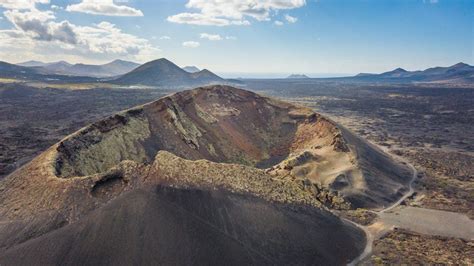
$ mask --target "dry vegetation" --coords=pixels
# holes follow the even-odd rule
[[[420,179],[416,183],[416,187],[418,191],[419,195],[412,198],[410,204],[435,209],[466,213],[472,220],[474,217],[474,156],[458,152],[443,151],[437,150],[417,149],[417,150],[404,153],[402,154],[411,160],[419,168],[425,172],[419,175]]]
[[[473,265],[474,261],[474,242],[459,239],[422,235],[404,230],[397,229],[389,233],[379,240],[375,241],[375,246],[372,257],[361,265]]]
[[[362,208],[359,208],[355,210],[346,210],[339,212],[340,216],[352,221],[358,224],[362,225],[367,226],[371,224],[376,220],[377,216],[375,213]]]

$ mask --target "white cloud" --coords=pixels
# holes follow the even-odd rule
[[[75,44],[77,42],[76,35],[72,26],[68,21],[56,22],[52,21],[55,17],[51,11],[41,11],[34,9],[28,11],[12,10],[8,10],[4,12],[5,17],[13,24],[16,29],[23,32],[32,38],[37,40],[48,41],[58,41],[71,44]]]
[[[133,8],[128,6],[120,5],[115,4],[113,0],[84,0],[80,3],[66,6],[66,10],[72,12],[81,12],[90,14],[112,16],[143,16],[142,11]]]
[[[298,20],[298,18],[290,16],[290,15],[287,14],[284,16],[286,20],[290,23],[296,23]]]
[[[49,4],[51,0],[0,0],[0,7],[2,7],[6,9],[20,9],[18,10],[27,9],[34,9],[37,3],[42,4]]]
[[[237,40],[237,37],[233,36],[226,36],[225,39],[228,40]]]
[[[115,25],[108,22],[102,22],[92,27],[78,27],[75,29],[78,34],[79,42],[80,46],[87,51],[98,54],[126,55],[128,54],[136,56],[136,58],[140,58],[147,54],[159,51],[159,49],[152,46],[149,41],[130,34],[124,33],[118,28]]]
[[[30,54],[36,52],[38,54],[48,54],[73,55],[82,57],[97,58],[108,58],[122,57],[142,61],[148,60],[156,56],[159,51],[157,47],[152,46],[148,40],[129,34],[123,32],[113,24],[105,22],[90,26],[81,26],[73,24],[66,20],[58,22],[52,11],[42,11],[34,9],[28,10],[11,9],[4,12],[5,17],[13,24],[13,28],[6,30],[0,30],[0,55],[4,55],[23,48],[21,54]]]
[[[258,21],[268,21],[273,14],[279,10],[287,10],[301,7],[306,4],[306,0],[250,0],[246,1],[238,0],[229,0],[225,1],[219,0],[189,0],[185,7],[192,9],[196,9],[200,12],[191,13],[187,12],[174,15],[167,18],[168,21],[175,23],[201,25],[225,26],[232,25],[250,25],[250,21],[245,18],[252,18]]]
[[[162,36],[158,39],[163,40],[169,40],[172,38],[169,36],[163,35],[165,36]]]
[[[201,39],[207,39],[213,41],[220,41],[224,39],[220,36],[221,35],[215,34],[201,33],[200,36]]]
[[[182,24],[206,25],[222,26],[226,26],[231,24],[229,20],[220,18],[210,17],[202,14],[196,13],[181,13],[176,15],[168,17],[167,20],[170,22]]]
[[[183,47],[190,48],[196,48],[200,46],[200,43],[195,41],[186,41],[182,43]]]
[[[55,5],[51,5],[51,9],[56,10],[62,10],[63,8],[63,7]]]
[[[273,23],[278,26],[283,26],[284,23],[282,21],[278,21],[278,20]]]

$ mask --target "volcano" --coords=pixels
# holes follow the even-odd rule
[[[217,83],[224,83],[225,80],[206,69],[191,73],[179,67],[172,62],[164,58],[163,58],[148,62],[125,74],[110,82],[122,85],[137,85],[137,84],[150,86],[167,87],[177,88],[180,87],[191,87],[200,86]]]
[[[121,112],[90,125],[67,137],[0,182],[0,264],[218,264],[346,264],[362,252],[365,246],[365,232],[332,214],[331,209],[345,209],[361,207],[376,208],[394,202],[407,190],[410,177],[408,169],[348,130],[307,108],[231,87],[216,85],[176,93],[147,104]]]

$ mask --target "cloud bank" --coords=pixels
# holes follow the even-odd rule
[[[25,9],[34,9],[37,3],[38,4],[49,4],[51,0],[0,0],[0,7],[2,7],[6,9],[14,9],[18,10]]]
[[[225,1],[219,0],[189,0],[185,8],[198,10],[198,12],[185,12],[170,16],[166,19],[170,22],[182,24],[222,26],[237,25],[250,25],[249,17],[258,21],[267,21],[271,19],[272,15],[280,10],[286,10],[298,8],[304,6],[307,2],[304,0],[251,0],[246,1],[236,0],[229,0]]]
[[[142,11],[133,8],[128,6],[114,4],[113,0],[84,0],[80,3],[66,6],[66,10],[72,12],[79,12],[97,15],[114,16],[143,16]]]
[[[88,26],[75,25],[67,20],[58,21],[53,11],[49,10],[44,11],[36,8],[36,3],[47,4],[49,0],[33,0],[29,1],[23,0],[16,1],[8,0],[0,0],[0,6],[6,9],[3,13],[5,17],[14,27],[10,29],[0,30],[0,56],[7,58],[15,51],[23,51],[22,54],[38,54],[44,56],[61,53],[65,55],[80,57],[85,57],[94,59],[101,58],[109,58],[122,57],[142,61],[155,57],[160,50],[152,45],[147,39],[141,38],[131,34],[125,33],[115,25],[105,21]]]

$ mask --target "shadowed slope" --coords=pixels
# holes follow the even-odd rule
[[[364,236],[356,229],[345,225],[336,217],[324,215],[310,208],[300,209],[297,213],[287,206],[277,204],[273,205],[256,198],[240,195],[234,195],[220,191],[182,190],[164,187],[159,187],[154,191],[136,190],[126,194],[76,223],[17,246],[0,255],[0,262],[7,264],[66,264],[89,265],[171,264],[175,265],[206,264],[221,264],[225,262],[232,265],[253,264],[263,265],[286,264],[344,264],[359,253],[364,243]]]

